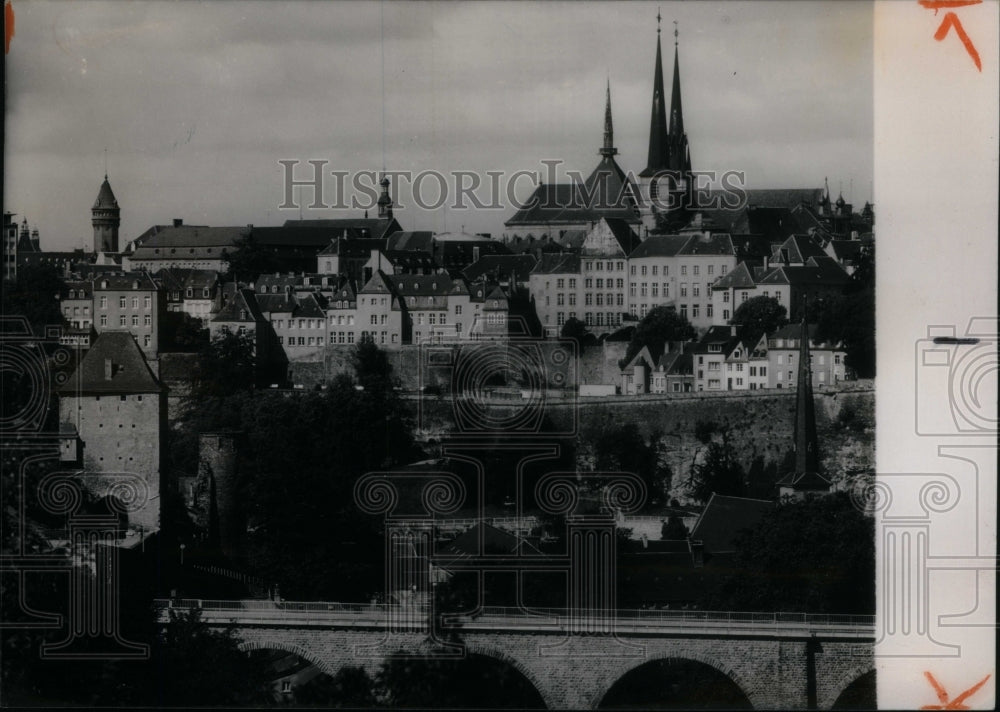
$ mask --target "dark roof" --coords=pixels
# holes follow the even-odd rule
[[[236,322],[255,323],[265,320],[260,310],[254,291],[246,288],[240,288],[229,301],[211,321],[216,322]],[[246,316],[242,319],[240,311],[246,311]]]
[[[437,274],[435,275],[386,275],[386,279],[402,296],[422,296],[447,295],[453,291],[453,281],[447,274]]]
[[[785,188],[781,189],[746,189],[747,199],[747,204],[751,206],[777,208],[786,208],[790,209],[800,204],[804,204],[812,206],[818,206],[823,198],[824,188]]]
[[[805,263],[809,257],[829,257],[820,245],[811,237],[807,235],[792,235],[779,245],[774,248],[772,253],[776,261],[783,261],[786,256],[789,263]]]
[[[94,209],[103,208],[119,208],[118,204],[107,177],[106,174],[104,180],[100,188],[98,196],[93,206]]]
[[[692,541],[702,541],[706,551],[715,554],[735,551],[735,543],[737,536],[742,530],[754,527],[764,517],[774,509],[773,501],[724,496],[713,493],[704,511],[691,533],[690,537]]]
[[[735,252],[729,233],[712,233],[706,234],[702,233],[691,235],[688,240],[678,253],[680,255],[706,254],[721,255],[731,255]]]
[[[624,174],[614,161],[609,158],[611,165],[604,168],[600,166],[587,180],[594,179],[598,189],[594,190],[585,182],[582,186],[576,183],[540,184],[527,202],[505,225],[512,228],[526,225],[595,223],[602,218],[620,218],[631,224],[637,224],[641,221],[624,194],[613,194],[614,185],[623,186],[627,184]]]
[[[836,258],[841,261],[850,263],[857,260],[861,252],[863,245],[860,239],[856,240],[843,240],[835,239],[830,242],[830,246]]]
[[[518,254],[516,255],[487,255],[482,257],[463,271],[463,276],[470,280],[475,280],[486,275],[496,278],[514,276],[515,281],[525,281],[537,262],[534,256],[527,254]]]
[[[717,280],[710,288],[714,290],[720,290],[736,288],[751,288],[755,287],[755,282],[746,263],[740,262],[735,269]]]
[[[144,271],[124,273],[119,272],[103,274],[95,278],[93,283],[95,291],[110,290],[129,290],[133,289],[146,290],[157,290],[158,286],[148,272]]]
[[[631,227],[628,222],[615,218],[605,218],[604,220],[607,225],[616,239],[624,255],[628,255],[641,243],[638,234]]]
[[[387,238],[387,245],[388,249],[411,250],[419,250],[430,253],[432,249],[433,237],[433,232],[429,231],[396,231]]]
[[[790,472],[776,481],[776,486],[782,486],[791,487],[797,490],[806,491],[828,491],[832,482],[824,476],[816,472]]]
[[[283,224],[282,228],[322,228],[328,230],[330,237],[343,236],[346,230],[349,237],[364,237],[383,238],[401,229],[397,221],[393,218],[348,218],[344,219],[328,219],[288,220]]]
[[[690,236],[672,235],[652,235],[645,240],[629,255],[630,259],[646,257],[672,257],[678,254],[689,240]]]
[[[547,253],[541,255],[541,259],[537,263],[532,271],[533,274],[546,274],[580,273],[580,255],[569,253]]]
[[[87,394],[112,394],[117,395],[159,393],[165,390],[151,370],[140,348],[131,334],[126,331],[105,331],[99,335],[70,379],[57,390],[60,395]],[[111,373],[109,379],[106,364],[107,360],[111,361]]]

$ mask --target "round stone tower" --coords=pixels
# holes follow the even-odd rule
[[[111,187],[106,173],[97,198],[92,208],[92,223],[94,231],[94,252],[118,253],[119,249],[120,208]]]

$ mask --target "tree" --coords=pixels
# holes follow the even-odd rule
[[[689,533],[679,516],[674,515],[670,515],[661,528],[661,539],[666,540],[680,540],[687,539]]]
[[[233,275],[236,280],[248,282],[254,281],[262,274],[271,273],[279,270],[279,263],[276,255],[259,244],[251,232],[234,241],[234,250],[225,252],[223,257],[229,266],[229,274]]]
[[[756,343],[762,335],[772,333],[788,323],[786,308],[773,297],[760,296],[747,300],[738,307],[729,323],[741,327],[740,336],[747,342]]]
[[[597,437],[594,447],[595,455],[595,470],[600,471],[618,471],[637,474],[646,484],[648,500],[657,500],[663,496],[665,479],[670,475],[660,467],[656,443],[647,444],[636,424],[630,421],[620,425],[612,425],[603,429]]]
[[[342,668],[332,678],[328,675],[320,675],[294,689],[294,700],[297,705],[339,708],[343,707],[369,709],[375,707],[377,702],[375,685],[374,681],[362,667],[347,666]]]
[[[192,378],[191,397],[197,402],[209,397],[223,397],[254,388],[257,378],[254,335],[248,333],[225,330],[215,336],[201,351]]]
[[[713,493],[730,496],[743,496],[746,492],[746,486],[744,470],[737,460],[734,449],[724,433],[721,442],[710,442],[702,452],[700,459],[693,464],[687,484],[688,492],[698,501],[707,502]]]
[[[52,265],[25,265],[18,268],[16,282],[4,283],[2,291],[2,313],[6,316],[23,316],[27,318],[36,336],[44,336],[46,326],[61,326],[64,322],[59,306],[59,301],[66,293],[66,284]]]
[[[654,308],[639,322],[634,331],[624,359],[620,365],[625,366],[645,346],[649,348],[651,354],[655,359],[662,353],[667,342],[672,341],[688,341],[695,338],[696,333],[686,317],[682,316],[671,306],[660,306]]]
[[[594,336],[589,331],[584,322],[574,317],[572,317],[564,323],[560,334],[561,338],[574,340],[577,344],[579,354],[582,355],[587,345],[594,341]]]
[[[735,610],[870,614],[875,611],[875,523],[854,506],[847,493],[840,492],[820,497],[781,503],[755,526],[738,537],[734,574],[710,595],[706,605],[713,609]]]
[[[161,315],[162,335],[160,351],[193,352],[200,352],[209,341],[209,333],[200,320],[184,312],[167,312]]]
[[[392,386],[391,374],[392,370],[387,353],[370,340],[361,340],[354,348],[350,357],[357,381],[366,390],[381,391]]]
[[[875,324],[875,294],[873,288],[863,288],[815,302],[809,306],[810,320],[818,324],[814,337],[817,342],[840,343],[846,352],[845,363],[860,378],[873,378],[875,374],[876,357]]]

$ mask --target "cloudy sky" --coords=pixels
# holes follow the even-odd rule
[[[647,149],[658,6],[663,14],[665,74],[672,73],[672,21],[678,20],[685,120],[695,170],[744,170],[749,188],[821,186],[826,175],[832,190],[861,203],[868,198],[872,176],[872,8],[867,2],[535,3],[217,2],[13,0],[17,26],[6,64],[7,95],[4,206],[40,229],[44,250],[91,245],[90,211],[106,165],[122,210],[122,241],[173,218],[208,225],[278,225],[300,212],[282,209],[284,171],[278,160],[302,160],[296,178],[310,177],[309,159],[328,160],[327,170],[380,170],[383,164],[393,170],[539,171],[545,158],[587,174],[596,165],[602,138],[605,80],[610,77],[618,159],[625,170],[642,171]],[[513,210],[418,210],[403,186],[397,216],[405,229],[486,231],[498,236]],[[301,214],[306,218],[348,216],[361,211],[308,210],[308,190]],[[324,202],[333,202],[333,180],[327,180]],[[531,185],[523,180],[516,195],[526,197]]]

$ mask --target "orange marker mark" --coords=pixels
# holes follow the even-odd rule
[[[9,53],[10,42],[14,35],[14,26],[15,22],[14,13],[11,0],[7,0],[5,4],[5,15],[4,19],[5,37],[5,54]]]
[[[934,36],[937,41],[942,41],[947,35],[950,28],[954,27],[957,35],[964,45],[967,52],[973,60],[978,70],[982,71],[980,56],[968,35],[965,31],[958,16],[953,12],[948,11]],[[982,0],[919,0],[919,4],[926,9],[933,9],[936,16],[939,9],[955,8],[972,5],[981,4]]]
[[[930,672],[923,673],[936,692],[940,704],[936,705],[924,705],[919,709],[926,710],[968,710],[970,708],[964,704],[964,701],[976,692],[988,681],[990,675],[988,675],[979,682],[966,690],[954,699],[949,699],[948,693],[936,680]]]

